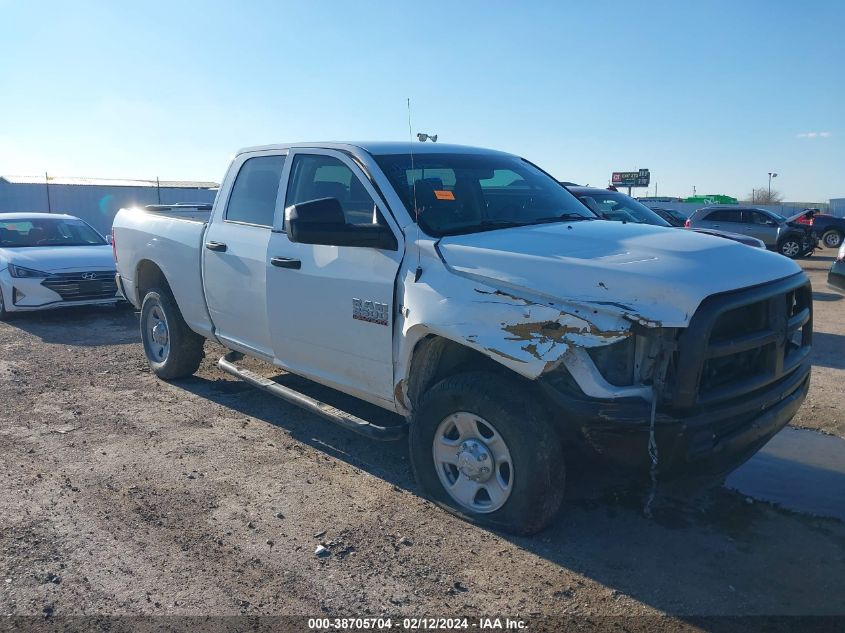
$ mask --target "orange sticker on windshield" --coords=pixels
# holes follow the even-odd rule
[[[449,200],[454,201],[455,199],[453,192],[446,190],[434,190],[435,197],[439,200]]]

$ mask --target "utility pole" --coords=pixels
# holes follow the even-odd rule
[[[45,171],[45,184],[47,200],[48,213],[52,213],[51,204],[49,185],[49,177],[47,171]]]
[[[161,204],[160,185],[159,177],[157,175],[156,179],[157,187],[157,196],[159,206]]]
[[[773,177],[777,177],[778,174],[773,172],[768,172],[769,179],[768,184],[768,198],[767,202],[771,205],[771,182]]]

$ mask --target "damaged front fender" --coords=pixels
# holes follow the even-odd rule
[[[493,287],[465,277],[452,274],[445,267],[428,266],[417,282],[412,271],[407,271],[399,287],[401,294],[400,318],[396,326],[401,328],[401,336],[397,336],[397,399],[402,393],[417,342],[430,335],[443,337],[481,353],[527,379],[533,380],[565,363],[586,394],[604,397],[639,396],[649,399],[650,388],[636,387],[622,388],[606,383],[584,350],[617,343],[656,323],[636,318],[629,306],[572,301],[556,302],[529,296],[519,296],[511,291]],[[405,397],[404,406],[411,408]]]

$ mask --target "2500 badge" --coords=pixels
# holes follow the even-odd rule
[[[353,298],[353,319],[365,321],[385,326],[389,324],[388,308],[388,304],[367,300]]]

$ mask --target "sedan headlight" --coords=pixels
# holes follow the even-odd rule
[[[17,278],[45,278],[49,276],[48,273],[15,265],[10,263],[8,269],[11,276]]]

